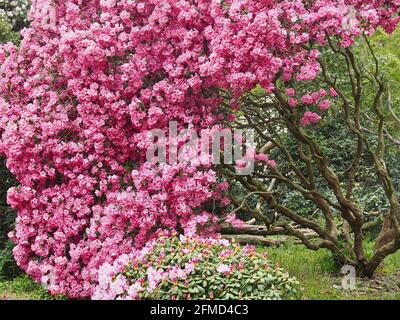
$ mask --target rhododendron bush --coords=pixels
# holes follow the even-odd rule
[[[189,233],[200,231],[205,235],[215,232],[215,224],[208,203],[224,197],[215,187],[217,180],[213,167],[196,163],[159,164],[146,162],[146,152],[153,143],[147,132],[153,129],[168,130],[169,121],[177,121],[179,129],[189,127],[201,129],[223,124],[230,120],[241,96],[258,85],[269,93],[276,92],[276,81],[306,83],[316,79],[320,71],[318,48],[309,49],[309,44],[328,45],[328,36],[334,36],[339,46],[347,48],[364,32],[371,35],[379,26],[391,32],[398,22],[399,0],[376,1],[345,0],[337,1],[203,0],[193,1],[69,0],[33,0],[30,15],[31,27],[22,31],[23,40],[19,48],[7,43],[0,50],[1,71],[0,84],[0,151],[7,157],[7,166],[22,185],[9,191],[7,200],[18,212],[16,231],[10,236],[16,244],[14,252],[17,263],[38,282],[50,275],[49,291],[76,297],[91,296],[96,285],[100,266],[143,246],[163,229]],[[319,121],[336,92],[331,88],[331,97],[320,103],[318,110],[308,110],[302,116],[301,124],[306,127]],[[295,108],[298,103],[312,104],[324,94],[298,97],[289,89],[290,108]]]
[[[150,242],[142,249],[129,255],[124,255],[119,258],[111,265],[106,263],[99,270],[99,284],[96,288],[92,298],[101,300],[160,299],[166,300],[199,299],[244,299],[267,300],[292,299],[301,296],[297,280],[291,277],[278,265],[273,266],[269,263],[266,253],[257,253],[255,247],[247,246],[242,248],[239,244],[231,243],[226,240],[179,236],[168,237],[162,236],[156,241]]]

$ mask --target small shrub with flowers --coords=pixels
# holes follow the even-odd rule
[[[130,255],[123,255],[112,264],[105,263],[99,270],[99,283],[92,298],[105,300],[116,299],[181,299],[269,299],[273,300],[298,298],[300,294],[298,282],[293,278],[278,265],[272,266],[267,259],[267,253],[261,254],[257,253],[255,247],[250,246],[242,247],[238,244],[221,239],[203,238],[184,236],[175,236],[169,237],[161,236],[158,240],[150,242],[142,249]]]

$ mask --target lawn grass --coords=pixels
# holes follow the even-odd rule
[[[300,245],[285,245],[278,248],[274,247],[263,248],[259,246],[258,251],[267,251],[270,259],[273,264],[278,263],[283,267],[288,270],[291,276],[295,276],[299,281],[304,291],[304,299],[319,300],[400,300],[400,252],[388,257],[378,271],[376,275],[377,280],[365,280],[357,279],[357,289],[353,291],[344,290],[339,288],[342,279],[338,269],[333,263],[329,251],[323,250],[316,252],[311,251]],[[0,281],[0,299],[21,300],[35,300],[62,299],[62,297],[52,297],[44,288],[30,280],[25,274],[12,280]]]
[[[324,249],[317,252],[310,251],[303,246],[297,245],[289,245],[276,248],[258,248],[259,251],[268,251],[270,260],[273,264],[278,263],[283,267],[289,271],[290,275],[295,276],[301,284],[304,290],[304,299],[318,300],[400,300],[400,252],[388,257],[377,272],[375,280],[356,279],[356,290],[343,290],[340,285],[343,278],[338,269],[332,261],[331,256],[329,251]]]
[[[56,297],[52,297],[45,289],[38,284],[34,282],[26,275],[23,275],[18,277],[11,280],[0,280],[0,300],[49,300],[56,299]]]

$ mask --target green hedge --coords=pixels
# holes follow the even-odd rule
[[[5,278],[11,278],[19,274],[20,272],[13,259],[12,252],[13,245],[8,238],[8,233],[14,228],[15,216],[15,212],[8,207],[6,202],[7,190],[18,183],[16,181],[6,167],[4,158],[0,158],[0,279]],[[0,16],[0,42],[2,43],[11,42],[18,43],[20,39],[19,33],[15,32],[9,22],[7,22],[5,18]],[[2,2],[0,1],[0,10],[2,7]]]

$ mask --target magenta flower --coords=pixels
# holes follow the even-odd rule
[[[320,101],[319,108],[321,111],[325,111],[329,109],[331,105],[331,102],[328,100],[323,100],[321,103]]]
[[[312,124],[318,123],[321,119],[321,117],[317,114],[313,112],[308,112],[310,111],[306,112],[300,122],[302,126],[306,127]]]

